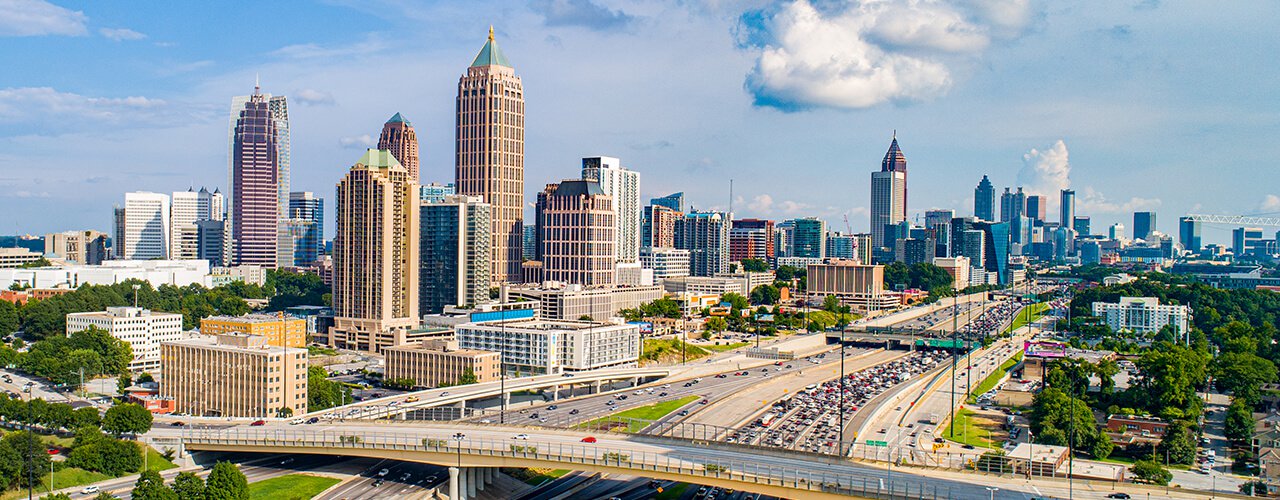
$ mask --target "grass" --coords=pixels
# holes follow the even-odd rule
[[[549,481],[557,479],[572,471],[568,469],[554,469],[531,468],[527,469],[502,469],[505,473],[530,485],[537,486]]]
[[[1042,303],[1035,303],[1023,310],[1029,309],[1031,313],[1020,311],[1014,319],[1010,326],[1003,333],[1011,333],[1031,322],[1037,321],[1050,306],[1046,301]],[[1028,320],[1028,315],[1031,318]]]
[[[680,339],[645,339],[642,352],[640,358],[641,362],[679,362],[683,359],[694,360],[711,355],[711,351],[703,347],[685,343],[683,356]]]
[[[718,345],[705,345],[700,347],[716,352],[723,352],[743,347],[749,344],[748,342],[738,342],[734,343]]]
[[[53,479],[53,488],[58,489],[90,484],[112,478],[110,476],[77,468],[66,468],[55,472]],[[28,497],[26,489],[17,489],[7,491],[0,495],[0,500],[14,500]],[[49,490],[50,475],[46,473],[40,480],[35,490],[35,497],[45,496]]]
[[[291,474],[249,484],[249,498],[256,500],[303,500],[312,498],[340,481],[339,479],[305,474]]]
[[[954,425],[949,425],[948,430],[954,429],[955,434],[948,432],[944,434],[945,438],[958,443],[971,445],[982,448],[1000,448],[1000,439],[1005,433],[1000,427],[1000,421],[993,417],[982,415],[978,415],[972,410],[962,408],[955,414]]]
[[[583,428],[601,428],[610,429],[624,425],[620,420],[631,419],[637,419],[627,424],[623,432],[636,433],[648,425],[646,421],[658,420],[686,405],[701,398],[701,396],[693,395],[674,400],[666,401],[630,409],[615,414],[579,424]]]
[[[148,469],[157,472],[178,467],[178,466],[169,460],[164,458],[162,454],[153,448],[148,446],[145,450],[146,455],[144,464],[145,463]]]
[[[691,486],[687,483],[677,483],[668,488],[664,489],[661,493],[659,493],[654,497],[658,500],[675,500],[681,498],[686,490]]]
[[[1022,359],[1023,352],[1017,351],[1015,355],[1000,365],[998,369],[994,371],[973,388],[969,398],[970,403],[976,402],[977,396],[987,392],[994,388],[1008,371]]]
[[[337,355],[338,351],[334,349],[330,348],[314,346],[307,346],[308,354],[312,356],[330,356]]]

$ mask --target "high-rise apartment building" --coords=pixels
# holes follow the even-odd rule
[[[419,172],[419,143],[416,137],[416,133],[411,123],[397,112],[384,125],[380,134],[377,148],[381,150],[388,150],[409,172],[410,179],[416,183],[420,183]]]
[[[616,213],[612,197],[605,193],[597,182],[584,180],[567,180],[549,185],[539,197],[538,217],[544,280],[587,286],[611,285],[615,282],[617,231]]]
[[[336,347],[372,352],[403,343],[405,331],[418,326],[419,258],[419,188],[389,151],[370,149],[350,170],[337,187],[337,223],[333,249],[333,291],[334,325],[330,330],[330,344]]]
[[[219,335],[200,335],[163,343],[161,347],[161,361],[164,367],[164,382],[159,396],[175,401],[175,411],[195,416],[266,418],[284,414],[299,415],[307,413],[307,350],[268,345],[265,337],[240,334]]]
[[[522,230],[524,203],[524,99],[522,81],[496,43],[491,28],[488,40],[464,75],[459,79],[456,110],[456,181],[459,194],[482,197],[492,207],[492,279],[499,283],[512,283],[521,281]]]
[[[813,217],[793,219],[794,229],[792,243],[792,252],[790,256],[795,257],[822,258],[826,256],[826,222]]]
[[[641,249],[640,261],[643,268],[652,270],[654,280],[658,281],[670,278],[684,277],[689,275],[690,265],[690,254],[688,250],[664,247],[646,247]]]
[[[536,225],[525,224],[522,229],[522,256],[524,260],[536,260],[538,252],[537,247],[538,244],[537,229]]]
[[[675,227],[675,247],[690,251],[690,276],[712,276],[729,271],[729,238],[731,222],[727,214],[719,212],[692,212],[679,219]]]
[[[1026,197],[1026,216],[1031,219],[1042,223],[1047,221],[1047,197],[1040,195],[1030,195]]]
[[[650,205],[666,207],[676,212],[682,213],[685,211],[684,206],[684,192],[678,192],[662,197],[650,199]]]
[[[1157,229],[1155,212],[1134,212],[1133,217],[1133,239],[1139,239],[1146,240],[1150,238],[1152,232]]]
[[[776,257],[775,248],[774,222],[770,220],[754,219],[739,219],[733,221],[730,233],[730,261],[741,261],[745,259],[753,259],[762,260],[768,263],[772,263]]]
[[[1201,226],[1200,222],[1190,217],[1181,217],[1179,220],[1179,241],[1185,250],[1196,253],[1200,252],[1202,247]]]
[[[291,192],[289,196],[289,218],[291,226],[298,229],[293,242],[294,259],[292,265],[296,267],[305,267],[319,260],[324,253],[324,206],[323,199],[310,192]]]
[[[170,259],[200,259],[199,238],[199,227],[196,222],[209,220],[220,221],[225,217],[225,203],[223,195],[216,189],[211,193],[203,187],[198,191],[193,189],[183,192],[173,192],[171,198],[170,233]]]
[[[460,195],[449,195],[438,201],[423,202],[420,208],[420,245],[419,314],[440,314],[446,306],[459,306],[470,307],[488,301],[492,269],[489,262],[491,255],[491,207],[479,197]]]
[[[1070,189],[1064,189],[1060,191],[1060,214],[1059,221],[1061,226],[1066,226],[1073,223],[1076,217],[1075,204],[1075,191]],[[1077,233],[1082,235],[1086,233],[1080,233],[1077,228]]]
[[[843,234],[836,232],[827,234],[826,252],[825,256],[831,258],[851,260],[857,259],[857,240],[855,235]]]
[[[676,221],[683,217],[683,213],[664,205],[654,204],[645,207],[642,220],[642,247],[674,247],[674,240]]]
[[[1000,199],[1000,222],[1010,222],[1025,215],[1026,205],[1026,196],[1021,187],[1018,187],[1016,192],[1010,192],[1010,188],[1006,187]]]
[[[66,314],[65,327],[68,334],[77,332],[93,327],[105,331],[114,337],[129,344],[133,355],[128,367],[132,373],[150,372],[154,373],[162,369],[160,343],[179,339],[183,329],[183,314],[155,312],[146,309],[133,307],[107,307],[105,311]]]
[[[231,263],[235,265],[258,265],[271,268],[291,266],[293,262],[292,242],[287,223],[290,157],[290,130],[286,97],[263,94],[257,85],[251,96],[239,96],[232,99],[229,148],[229,188],[230,206],[227,214],[231,240]]]
[[[878,248],[892,244],[885,241],[885,226],[906,220],[907,200],[907,163],[894,134],[890,147],[882,161],[881,171],[872,173],[870,220],[873,245]]]
[[[44,256],[61,258],[69,263],[93,265],[98,265],[108,257],[107,234],[91,230],[85,230],[46,234],[44,238]]]
[[[638,261],[639,249],[641,245],[641,209],[639,189],[640,177],[639,173],[622,167],[619,159],[601,156],[582,158],[582,180],[597,182],[602,191],[611,197],[615,213],[617,241],[615,245],[617,262],[633,263]]]
[[[995,188],[985,173],[975,189],[974,215],[977,219],[990,221],[995,219]]]
[[[444,197],[457,194],[456,186],[452,183],[443,184],[437,183],[429,183],[420,186],[420,200],[422,203],[443,201]]]
[[[149,192],[130,192],[125,194],[125,206],[119,215],[123,217],[123,252],[118,254],[118,258],[138,260],[168,259],[169,255],[171,234],[170,215],[170,197],[164,194]]]

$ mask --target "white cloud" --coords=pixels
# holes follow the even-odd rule
[[[1084,188],[1082,193],[1078,193],[1077,202],[1077,212],[1084,214],[1098,213],[1117,214],[1126,214],[1136,211],[1145,211],[1157,209],[1163,203],[1157,198],[1149,198],[1133,197],[1123,202],[1116,202],[1109,200],[1100,192],[1090,186]]]
[[[81,36],[87,34],[85,23],[87,18],[82,12],[69,10],[42,0],[0,0],[0,36],[25,36],[58,35]]]
[[[373,35],[369,35],[366,39],[349,45],[325,46],[312,43],[289,45],[273,51],[272,55],[290,59],[326,59],[365,55],[382,51],[389,47],[385,42]]]
[[[114,41],[129,41],[145,39],[147,35],[127,28],[101,28],[97,31],[104,37]]]
[[[1023,155],[1023,166],[1018,173],[1018,184],[1031,194],[1043,195],[1050,199],[1056,199],[1060,190],[1069,188],[1069,179],[1070,169],[1068,149],[1063,140],[1058,140],[1051,146],[1042,150],[1033,148],[1027,153]]]
[[[782,0],[771,7],[744,15],[738,28],[742,46],[760,51],[755,66],[747,77],[746,85],[758,104],[791,111],[813,107],[865,108],[891,101],[928,99],[946,92],[953,83],[951,66],[957,57],[979,55],[996,39],[1019,35],[1031,14],[1027,0],[991,0],[972,2],[941,0],[912,0],[905,2],[860,1],[830,2],[816,6],[808,0]]]
[[[1272,194],[1267,194],[1259,205],[1258,207],[1258,211],[1263,212],[1280,212],[1280,196]]]
[[[308,88],[299,90],[293,93],[291,97],[297,102],[304,104],[315,105],[334,104],[334,97],[328,92]]]
[[[58,122],[62,123],[61,129],[72,129],[66,123],[118,124],[125,123],[149,125],[171,123],[176,111],[163,100],[137,96],[117,98],[93,97],[59,91],[48,87],[0,88],[0,124],[21,123],[37,128],[40,124]]]
[[[750,203],[748,203],[747,207],[754,212],[762,214],[770,213],[773,206],[773,200],[771,196],[767,194],[762,194],[754,197]]]
[[[368,134],[364,134],[359,136],[350,136],[339,138],[339,144],[345,148],[366,148],[375,146],[378,142]]]

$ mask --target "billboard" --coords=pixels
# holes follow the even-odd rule
[[[628,324],[636,325],[639,329],[639,333],[645,335],[652,334],[654,330],[653,323],[649,322],[629,322]]]
[[[1049,358],[1065,358],[1067,345],[1061,342],[1043,341],[1024,341],[1024,356],[1028,357]]]

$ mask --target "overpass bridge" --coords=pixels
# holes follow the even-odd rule
[[[832,499],[853,497],[887,499],[984,498],[991,494],[982,484],[929,477],[901,471],[897,473],[827,455],[666,437],[602,435],[599,439],[583,431],[538,429],[507,426],[452,424],[392,425],[353,421],[343,425],[318,425],[314,428],[278,425],[221,429],[155,429],[151,440],[169,443],[181,451],[222,451],[372,457],[433,464],[450,468],[452,499],[469,490],[473,496],[477,484],[495,467],[567,468],[581,471],[624,474],[729,488],[785,498]],[[994,498],[1025,499],[1028,495],[1023,492],[1002,489]],[[1001,478],[984,478],[995,484]],[[590,436],[595,442],[582,442]]]
[[[650,368],[619,368],[527,377],[460,386],[429,389],[379,398],[308,413],[297,418],[306,419],[317,417],[324,419],[362,420],[392,418],[404,419],[408,415],[416,411],[453,405],[464,409],[468,401],[498,397],[509,398],[513,392],[552,389],[557,397],[562,387],[589,386],[597,393],[605,383],[620,381],[631,381],[634,385],[670,376],[677,370],[670,367],[654,367]]]

